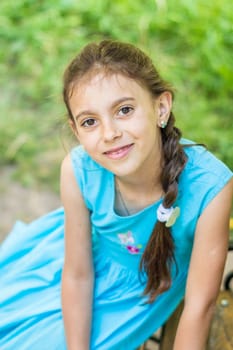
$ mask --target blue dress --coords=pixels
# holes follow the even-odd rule
[[[139,275],[138,270],[140,260],[156,220],[156,212],[161,200],[130,216],[119,216],[114,209],[115,196],[114,175],[93,161],[80,145],[71,151],[75,177],[91,214],[95,279],[91,341],[91,350],[134,350],[141,344],[165,322],[183,298],[197,220],[207,205],[221,190],[232,176],[231,171],[210,153],[200,146],[185,148],[188,157],[188,161],[179,179],[179,193],[176,203],[181,209],[181,214],[172,228],[172,233],[175,244],[175,255],[178,268],[178,273],[172,268],[172,285],[170,289],[158,297],[153,304],[146,304],[147,298],[142,295],[146,282],[145,277]],[[11,233],[3,243],[0,250],[0,350],[6,350],[66,350],[61,308],[60,291],[64,244],[64,216],[63,207],[27,225],[20,222],[16,224]]]

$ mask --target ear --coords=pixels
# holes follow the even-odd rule
[[[164,128],[167,125],[172,107],[172,94],[168,91],[166,91],[160,95],[157,99],[157,124],[160,128]]]
[[[78,140],[79,142],[79,138],[76,125],[74,121],[71,119],[70,118],[68,122],[71,129],[75,136]]]

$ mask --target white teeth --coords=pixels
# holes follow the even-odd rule
[[[113,154],[119,154],[121,151],[121,149],[113,152],[111,153]]]
[[[120,148],[122,149],[119,149],[110,153],[115,154],[116,154],[116,155],[121,153],[125,148]]]
[[[123,148],[119,149],[115,151],[111,151],[107,153],[111,154],[116,155],[122,152]]]
[[[111,150],[105,152],[105,154],[113,157],[119,157],[117,156],[121,157],[122,155],[127,153],[131,145],[125,145],[127,146],[122,146],[122,147],[111,151]]]

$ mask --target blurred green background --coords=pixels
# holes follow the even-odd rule
[[[233,2],[229,0],[214,0],[210,1],[194,0],[114,0],[0,0],[0,80],[1,84],[0,103],[0,146],[1,152],[0,167],[11,165],[15,167],[14,177],[24,185],[31,186],[38,184],[58,191],[59,175],[59,166],[66,149],[72,144],[71,137],[66,126],[66,114],[61,97],[62,75],[65,67],[82,46],[90,41],[106,38],[118,39],[134,43],[151,55],[162,76],[172,83],[176,90],[175,109],[177,124],[182,130],[185,137],[203,143],[233,169],[233,128],[232,124],[233,106],[233,62],[232,58],[233,46]]]

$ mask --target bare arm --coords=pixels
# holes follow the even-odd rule
[[[65,211],[65,259],[62,280],[62,306],[65,330],[68,350],[89,350],[92,305],[93,273],[91,247],[91,233],[89,216],[89,212],[85,205],[73,173],[70,156],[67,156],[63,162],[61,172],[61,196]]]
[[[214,308],[220,287],[228,246],[229,234],[229,220],[232,197],[233,181],[231,180],[224,188],[211,202],[204,211],[198,222],[188,277],[184,309],[179,323],[173,350],[204,350],[206,345],[210,325],[213,315]]]

